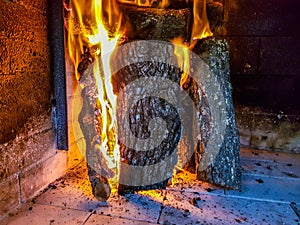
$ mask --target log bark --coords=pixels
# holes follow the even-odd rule
[[[125,25],[125,33],[129,38],[134,40],[138,39],[147,40],[163,40],[168,41],[180,36],[185,40],[188,40],[189,38],[191,26],[191,14],[189,9],[167,9],[145,8],[134,6],[120,4],[120,8],[123,14],[123,21]]]
[[[163,62],[155,61],[153,57],[151,61],[144,61],[133,63],[128,62],[128,65],[122,68],[113,75],[114,92],[118,95],[118,105],[123,107],[117,108],[118,117],[118,131],[121,161],[120,172],[119,176],[120,180],[118,190],[120,194],[130,193],[134,191],[156,189],[165,189],[168,181],[171,178],[174,167],[177,162],[177,146],[181,136],[181,122],[177,106],[180,105],[178,97],[175,90],[180,88],[179,84],[181,75],[180,69],[171,66]],[[143,57],[143,55],[149,55],[153,54],[153,49],[145,47],[145,49],[139,48],[132,48],[127,44],[124,48],[120,49],[116,55],[115,61],[123,61],[130,57],[136,59]],[[140,142],[140,140],[145,140],[153,137],[155,131],[163,130],[167,130],[155,138],[161,139],[157,145],[150,142]],[[168,48],[162,44],[155,50],[161,55],[169,55]],[[168,79],[175,85],[175,89],[169,89],[169,85],[161,83],[161,79]],[[126,121],[130,123],[128,127],[133,135],[132,137],[126,132]],[[159,118],[163,121],[157,123],[151,124],[151,120]],[[162,97],[163,94],[173,101],[171,102]],[[120,92],[126,90],[128,95],[121,95]],[[152,90],[150,95],[146,88],[150,88]],[[162,128],[162,123],[165,123],[166,127]],[[151,84],[147,83],[150,78]],[[135,170],[136,166],[141,169]],[[158,91],[154,89],[159,86]],[[149,87],[153,84],[156,87]],[[163,92],[162,96],[158,92]],[[175,153],[176,157],[172,157]],[[156,179],[159,177],[163,179]]]
[[[225,110],[219,113],[225,113],[226,120],[224,121],[226,124],[225,133],[223,138],[223,142],[218,151],[218,153],[214,160],[208,167],[204,169],[199,166],[201,163],[201,155],[199,158],[197,172],[197,178],[201,180],[232,189],[241,189],[241,170],[239,152],[240,148],[238,132],[236,126],[235,116],[232,98],[232,89],[230,81],[229,54],[229,45],[225,39],[221,39],[211,38],[198,43],[195,47],[194,51],[208,64],[213,74],[217,79],[221,87],[225,102]]]
[[[184,41],[189,41],[191,33],[193,20],[193,13],[192,4],[187,4],[185,8],[179,8],[184,6],[180,4],[180,7],[174,3],[176,7],[167,8],[167,9],[146,8],[135,6],[120,4],[120,8],[123,14],[123,21],[125,28],[125,34],[132,40],[140,39],[145,40],[162,40],[169,41],[177,37],[182,37]],[[207,15],[209,22],[211,31],[216,34],[222,34],[223,30],[223,6],[222,2],[209,0],[206,4],[207,10]]]
[[[95,148],[94,143],[99,140],[95,125],[95,117],[94,113],[95,109],[94,101],[92,97],[93,94],[91,86],[85,86],[81,92],[82,102],[83,102],[81,111],[78,118],[79,123],[85,140],[86,146],[85,145],[86,150],[86,154],[85,156],[88,169],[88,174],[92,189],[92,193],[98,200],[103,202],[107,200],[110,195],[111,190],[107,180],[107,173],[105,163],[100,163],[103,159],[97,149]]]

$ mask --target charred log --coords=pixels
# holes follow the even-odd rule
[[[87,86],[82,89],[81,93],[82,101],[83,102],[81,111],[79,115],[78,119],[86,144],[86,159],[88,170],[88,174],[94,196],[100,201],[106,201],[110,194],[110,186],[109,186],[106,178],[107,174],[105,170],[105,164],[101,162],[100,154],[94,146],[94,142],[98,140],[98,137],[95,126],[94,113],[94,108],[93,100],[91,97],[94,93],[93,88]]]
[[[185,40],[189,39],[190,30],[191,26],[191,15],[189,9],[181,9],[177,10],[173,9],[167,9],[145,8],[134,6],[124,5],[120,5],[120,9],[122,10],[124,23],[126,28],[126,34],[129,38],[134,40],[138,39],[149,40],[165,40],[165,41],[174,39],[176,37],[181,36]]]
[[[184,41],[189,41],[193,20],[193,4],[187,4],[180,1],[175,3],[171,3],[170,7],[166,9],[146,8],[121,4],[120,9],[122,10],[126,33],[129,38],[133,40],[139,39],[146,40],[162,40],[169,41],[177,37],[182,37]],[[207,15],[211,31],[217,34],[221,34],[223,28],[223,6],[222,2],[209,0],[206,4],[207,10]]]

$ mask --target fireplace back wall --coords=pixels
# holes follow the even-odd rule
[[[227,36],[230,42],[231,52],[231,79],[233,87],[233,93],[236,103],[252,106],[260,106],[268,110],[276,112],[282,112],[290,114],[299,113],[300,103],[298,96],[300,96],[300,89],[298,88],[300,84],[300,41],[299,43],[300,32],[296,25],[300,18],[299,10],[300,3],[296,0],[288,0],[284,1],[280,0],[227,0],[227,15],[228,19],[227,30]]]

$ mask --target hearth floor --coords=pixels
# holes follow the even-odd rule
[[[113,224],[117,225],[122,224],[140,225],[153,224],[218,224],[295,224],[299,224],[300,218],[300,155],[285,153],[271,153],[266,151],[247,149],[241,149],[241,161],[243,168],[242,191],[225,190],[207,183],[194,180],[195,176],[184,172],[179,173],[173,181],[173,185],[162,191],[151,191],[122,196],[112,195],[106,204],[100,203],[93,198],[87,177],[87,171],[84,163],[68,172],[66,176],[52,184],[40,195],[13,214],[0,224],[52,224],[81,224],[88,225]]]

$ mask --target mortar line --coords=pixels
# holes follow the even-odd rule
[[[267,199],[266,199],[254,197],[241,196],[235,195],[229,195],[231,194],[227,195],[224,197],[240,199],[249,200],[264,202],[275,203],[286,204],[290,205],[292,203],[288,201],[275,200]]]
[[[94,209],[93,211],[89,213],[82,223],[81,225],[87,224],[86,223],[92,215],[92,213],[93,215],[95,211],[96,212]]]
[[[295,181],[300,181],[300,179],[298,178],[288,177],[272,176],[260,174],[249,173],[245,173],[244,171],[243,175],[250,176],[258,177],[263,178],[272,178],[279,179],[283,180],[281,179]]]

